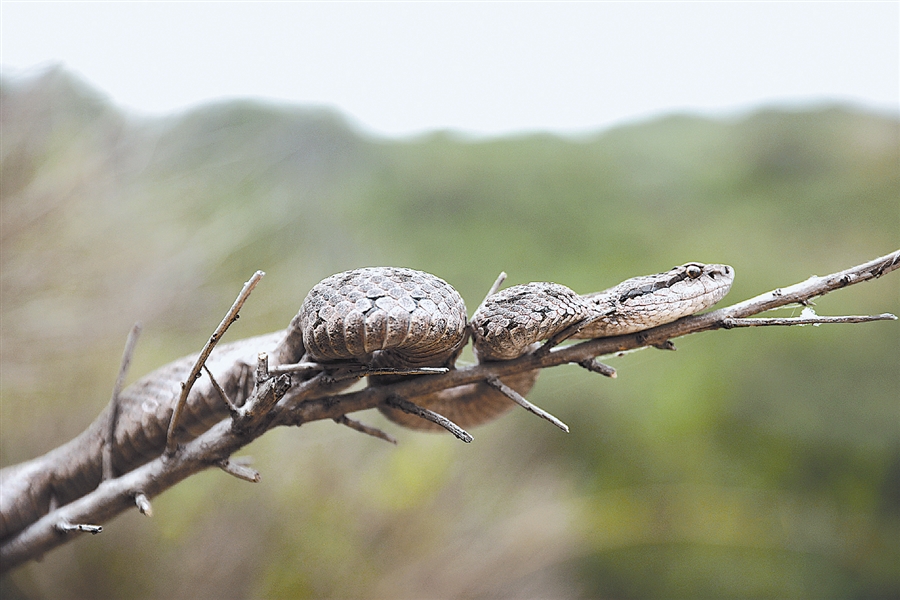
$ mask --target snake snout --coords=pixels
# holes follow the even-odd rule
[[[726,280],[728,286],[733,281],[735,272],[732,266],[721,264],[711,264],[705,266],[705,273],[709,278],[717,281],[722,279]]]
[[[727,265],[720,265],[719,268],[720,273],[729,276],[733,276],[734,271],[733,268]],[[711,275],[716,275],[716,270],[711,271]]]

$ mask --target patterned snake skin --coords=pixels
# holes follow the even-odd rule
[[[537,342],[568,331],[575,338],[604,337],[629,333],[667,323],[710,307],[726,295],[735,274],[729,266],[689,263],[664,273],[631,279],[600,293],[580,295],[557,283],[533,283],[511,287],[490,296],[467,325],[465,303],[450,284],[432,275],[410,269],[385,267],[357,269],[328,277],[313,288],[287,330],[219,346],[206,364],[234,403],[241,405],[254,388],[252,372],[258,352],[268,352],[273,364],[296,363],[304,358],[338,368],[343,365],[406,369],[425,366],[452,368],[465,342],[467,327],[471,327],[475,353],[480,361],[513,359],[529,351]],[[0,541],[16,534],[57,505],[64,505],[96,488],[101,481],[103,441],[108,423],[108,408],[80,436],[44,456],[0,470]],[[192,355],[160,368],[124,390],[119,398],[119,416],[114,434],[113,472],[120,475],[159,456],[165,447],[166,430],[182,384],[196,358]],[[462,427],[471,427],[494,418],[514,406],[511,400],[484,382],[462,386],[407,400],[445,416]],[[206,376],[196,382],[189,396],[178,433],[182,441],[195,438],[228,415],[228,410]],[[385,405],[379,409],[391,420],[410,428],[442,430],[435,424]],[[524,396],[533,388],[538,370],[502,378],[503,382]],[[370,377],[370,385],[384,385],[399,375]]]
[[[355,270],[333,275],[312,288],[291,328],[300,330],[307,357],[321,363],[352,361],[379,367],[453,366],[465,339],[466,311],[462,298],[448,283],[432,275],[411,269],[381,267]],[[584,325],[570,337],[584,339],[626,334],[661,325],[708,308],[723,298],[730,288],[735,273],[730,266],[689,263],[659,274],[633,278],[605,291],[582,296],[562,285],[544,282],[513,286],[490,296],[472,318],[475,354],[481,361],[519,358],[536,343],[580,324]],[[411,399],[417,405],[433,410],[464,427],[472,427],[496,417],[514,405],[505,395],[481,382]],[[389,419],[410,428],[440,430],[439,426],[390,407],[379,408]],[[523,396],[530,391],[539,372],[531,371],[502,379]],[[371,378],[375,386],[386,378]]]

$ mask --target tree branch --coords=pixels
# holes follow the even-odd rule
[[[119,412],[119,398],[133,355],[136,344],[142,328],[141,323],[136,323],[128,335],[118,375],[114,387],[110,402],[109,415],[103,450],[103,479],[110,479],[114,477],[113,464],[114,433],[116,428]]]
[[[235,432],[230,419],[225,419],[172,454],[164,453],[156,459],[115,479],[104,481],[91,493],[52,511],[0,546],[0,563],[4,572],[28,560],[36,558],[69,540],[69,536],[63,534],[63,528],[68,533],[74,530],[71,523],[104,522],[134,506],[136,495],[141,494],[146,501],[190,476],[213,466],[219,466],[236,475],[238,470],[227,461],[231,455],[263,434],[268,428],[252,428],[242,432]],[[272,393],[274,386],[270,383],[260,387],[254,395],[264,397]]]
[[[877,315],[851,316],[819,317],[821,316],[810,317],[772,318],[726,318],[723,322],[724,328],[771,326],[816,325],[834,323],[860,323],[884,320],[898,320],[895,315],[888,313]]]
[[[186,380],[182,385],[182,392],[176,404],[169,424],[166,441],[166,452],[170,454],[176,450],[176,438],[175,433],[189,394],[209,356],[221,338],[230,326],[238,319],[240,310],[253,290],[265,274],[261,271],[257,271],[245,284],[234,303],[211,336],[199,355]]]
[[[596,357],[646,346],[668,347],[672,338],[698,332],[747,326],[852,323],[897,318],[887,314],[864,317],[823,317],[806,315],[793,319],[750,319],[746,317],[791,304],[808,305],[812,299],[838,289],[877,278],[900,267],[900,250],[869,262],[823,277],[815,277],[791,286],[770,291],[745,301],[704,314],[687,317],[674,322],[634,334],[591,340],[566,346],[532,352],[514,360],[482,363],[437,374],[415,376],[392,384],[372,386],[356,392],[336,393],[321,365],[305,363],[295,366],[277,365],[267,370],[268,375],[241,408],[174,452],[162,452],[159,457],[116,478],[105,480],[93,491],[61,507],[52,508],[48,513],[0,544],[0,571],[6,571],[70,540],[73,530],[99,531],[99,527],[73,524],[102,523],[137,504],[148,515],[150,511],[149,499],[193,474],[215,465],[236,476],[256,482],[260,474],[228,461],[232,454],[272,428],[281,425],[298,426],[311,421],[330,419],[382,438],[378,431],[347,419],[346,414],[389,403],[393,406],[413,406],[416,397],[470,383],[485,382],[496,387],[499,377],[571,363],[612,377],[615,371],[595,361]],[[289,373],[305,382],[287,388]],[[205,361],[199,359],[192,374],[199,373]],[[238,313],[230,311],[223,323]]]

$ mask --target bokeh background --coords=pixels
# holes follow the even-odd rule
[[[333,272],[368,265],[408,266],[437,274],[458,288],[472,311],[502,269],[510,284],[552,279],[584,293],[688,261],[725,262],[737,269],[730,302],[875,258],[900,247],[900,120],[897,113],[845,103],[760,107],[724,117],[680,111],[574,135],[535,132],[482,138],[442,130],[399,138],[372,134],[336,110],[283,102],[224,100],[160,116],[138,115],[112,102],[106,92],[62,65],[0,80],[0,225],[0,463],[5,466],[39,455],[80,433],[108,402],[127,332],[137,319],[145,324],[129,380],[201,347],[247,278],[258,268],[267,273],[227,337],[236,339],[285,327],[311,286]],[[5,598],[893,598],[900,596],[900,338],[896,322],[724,331],[679,338],[677,353],[647,350],[608,359],[620,376],[611,381],[573,366],[546,370],[529,398],[570,424],[568,436],[520,410],[473,431],[475,443],[398,429],[374,411],[354,415],[399,437],[397,448],[330,422],[271,432],[245,450],[264,479],[254,486],[213,470],[191,478],[153,500],[153,519],[132,511],[110,522],[101,536],[81,538],[4,577],[0,589]],[[818,300],[820,314],[900,313],[900,277],[896,273]]]

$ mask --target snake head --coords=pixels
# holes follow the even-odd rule
[[[730,265],[720,264],[686,263],[680,267],[675,267],[673,271],[683,269],[687,276],[687,280],[701,283],[708,296],[709,303],[703,308],[708,308],[720,301],[728,292],[733,284],[735,272]]]
[[[586,299],[593,304],[596,310],[606,315],[579,335],[586,337],[602,337],[632,333],[674,321],[707,309],[719,302],[729,291],[734,279],[734,269],[728,265],[691,262],[673,268],[663,273],[632,278],[602,292],[586,295]]]

